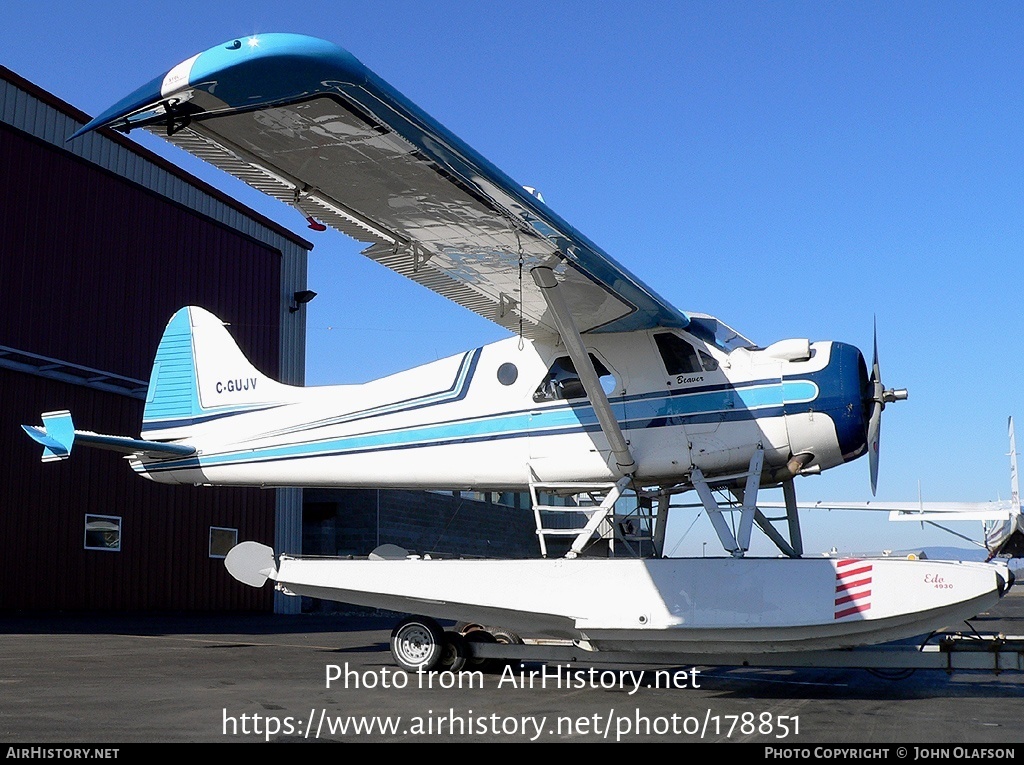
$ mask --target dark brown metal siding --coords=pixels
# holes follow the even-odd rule
[[[199,304],[233,325],[233,333],[254,364],[269,374],[277,374],[279,354],[280,254],[233,231],[25,135],[0,125],[0,283],[4,292],[0,307],[0,344],[136,378],[148,379],[153,352],[171,314],[185,304]]]
[[[256,366],[275,377],[279,366],[280,253],[40,141],[0,124],[0,344],[146,381],[160,335],[173,312],[188,303],[204,306],[232,325],[231,332]],[[111,433],[138,435],[143,402],[0,368],[0,609],[267,609],[271,595],[240,585],[228,576],[221,561],[207,557],[210,525],[239,528],[239,538],[273,543],[275,497],[272,491],[161,486],[134,475],[117,454],[79,448],[68,462],[41,465],[39,450],[17,426],[38,423],[41,411],[70,408],[77,427]],[[122,552],[84,551],[84,517],[86,512],[123,517]]]

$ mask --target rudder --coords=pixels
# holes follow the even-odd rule
[[[143,417],[142,436],[151,439],[175,439],[187,437],[194,426],[227,415],[263,409],[286,401],[289,387],[272,380],[261,373],[248,361],[220,320],[210,312],[194,305],[178,310],[169,321],[158,346],[151,375]]]

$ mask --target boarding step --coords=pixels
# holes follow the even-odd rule
[[[628,477],[615,482],[592,483],[570,482],[534,482],[530,484],[531,499],[542,557],[548,557],[547,537],[575,537],[565,557],[575,559],[595,536],[613,541],[616,536],[614,510],[615,504],[629,483]],[[545,519],[566,514],[574,514],[587,518],[585,525],[572,527],[555,527],[545,524]],[[549,496],[572,497],[575,503],[566,505],[556,505],[541,500]]]

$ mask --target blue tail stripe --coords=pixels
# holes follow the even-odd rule
[[[168,324],[157,350],[149,392],[143,416],[143,428],[144,432],[154,422],[171,418],[192,416],[201,413],[199,401],[189,310],[184,308],[174,314]]]

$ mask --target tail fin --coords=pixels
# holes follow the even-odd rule
[[[1015,442],[1013,418],[1010,415],[1008,424],[1010,447],[1010,455],[1011,496],[1013,507],[1015,511],[1019,512],[1021,506],[1020,501],[1020,494],[1018,480],[1018,469],[1017,456]]]
[[[1010,448],[1011,501],[1008,519],[1000,523],[985,524],[985,544],[990,551],[989,559],[996,557],[1021,557],[1024,553],[1024,527],[1022,521],[1018,475],[1018,469],[1013,420],[1012,415],[1008,421],[1008,429]]]
[[[270,379],[257,370],[243,354],[221,321],[205,309],[190,305],[176,312],[169,321],[158,347],[150,380],[143,418],[142,437],[153,439],[174,439],[187,437],[194,426],[228,415],[270,408],[292,399],[292,388]]]

